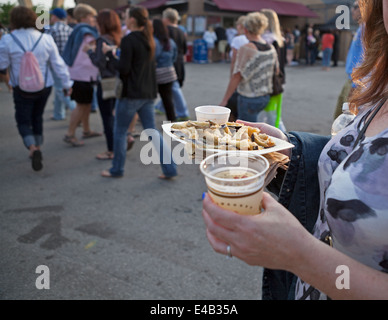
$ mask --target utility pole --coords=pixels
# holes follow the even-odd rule
[[[32,1],[30,0],[18,0],[19,4],[19,5],[29,7],[27,8],[32,8]]]
[[[19,5],[24,6],[31,8],[32,8],[32,0],[18,0],[19,4]],[[63,7],[64,3],[64,0],[53,0],[52,3],[52,7]]]
[[[53,0],[52,5],[53,8],[59,7],[63,7],[64,5],[64,0]]]

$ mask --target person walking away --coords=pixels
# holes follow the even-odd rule
[[[245,29],[244,25],[246,16],[240,16],[236,22],[237,36],[234,37],[231,43],[231,51],[230,55],[231,59],[230,73],[230,77],[232,77],[238,50],[244,45],[250,43],[245,34]],[[237,105],[238,95],[237,89],[229,99],[226,106],[231,110],[230,121],[236,121],[238,118],[238,109]]]
[[[314,37],[316,40],[314,44],[314,48],[312,56],[312,65],[314,65],[318,57],[319,53],[321,50],[321,41],[320,30],[316,29],[315,31],[314,29]]]
[[[356,84],[352,80],[351,75],[354,69],[362,62],[364,53],[364,49],[362,41],[362,37],[364,30],[364,26],[362,23],[361,15],[359,6],[358,1],[355,1],[351,9],[352,16],[353,20],[358,22],[359,26],[354,36],[352,41],[347,55],[346,62],[345,70],[347,75],[347,79],[342,88],[337,100],[337,104],[334,112],[333,119],[336,119],[342,112],[342,107],[343,103],[348,102],[348,99],[356,88]]]
[[[215,27],[215,31],[217,38],[216,44],[217,48],[217,49],[221,57],[221,62],[225,62],[226,60],[226,48],[228,43],[228,39],[227,37],[225,28],[218,24],[216,28]]]
[[[282,35],[278,15],[271,9],[262,9],[260,12],[266,16],[268,20],[268,25],[267,29],[263,35],[263,39],[268,43],[274,46],[277,53],[277,56],[279,69],[275,73],[273,80],[273,90],[270,97],[270,100],[265,109],[259,117],[266,116],[265,122],[283,130],[286,131],[285,125],[282,120],[282,111],[283,93],[286,76],[285,72],[286,60],[286,50],[285,41]]]
[[[77,24],[78,23],[74,17],[74,8],[69,8],[66,10],[67,16],[67,20],[66,18],[67,24],[67,25],[73,29]]]
[[[83,139],[98,136],[102,134],[91,131],[89,124],[89,117],[91,110],[91,106],[93,98],[94,84],[97,80],[99,70],[92,63],[88,55],[83,49],[87,44],[94,43],[98,37],[98,33],[96,27],[96,19],[97,13],[95,9],[88,5],[81,3],[74,8],[74,18],[79,22],[71,34],[64,50],[63,56],[65,61],[69,67],[69,72],[74,83],[71,98],[77,102],[76,108],[72,111],[67,133],[64,138],[64,141],[74,147],[84,146],[84,142],[77,139],[75,135],[79,123],[82,122],[83,130]]]
[[[298,25],[295,25],[295,27],[293,31],[294,39],[294,53],[293,62],[299,63],[300,53],[300,47],[301,33]]]
[[[338,66],[339,52],[340,49],[339,44],[339,30],[335,29],[333,32],[334,37],[335,41],[334,39],[333,51],[332,58],[333,63],[332,67],[336,67]]]
[[[187,103],[182,91],[182,88],[184,84],[185,76],[185,57],[187,50],[187,42],[185,33],[181,29],[178,24],[180,18],[179,14],[177,10],[172,8],[168,8],[163,11],[162,16],[162,21],[166,24],[168,28],[169,36],[175,43],[177,47],[178,54],[174,65],[177,76],[177,80],[173,84],[172,88],[174,105],[177,121],[185,121],[190,118],[190,114],[188,108]],[[162,103],[160,100],[156,108],[163,109]]]
[[[330,30],[330,32],[326,32],[322,37],[322,48],[323,54],[322,65],[322,69],[325,71],[329,71],[331,63],[331,59],[333,52],[333,48],[335,39],[333,34]]]
[[[234,38],[238,35],[238,31],[237,30],[233,25],[234,24],[230,24],[226,30],[226,34],[228,43],[226,50],[225,57],[226,61],[231,61],[231,45]]]
[[[172,90],[173,83],[177,80],[177,77],[174,65],[177,55],[177,50],[175,42],[169,37],[167,28],[161,19],[153,19],[154,38],[156,47],[155,51],[156,67],[156,77],[159,93],[165,109],[168,121],[172,122],[176,121],[173,99]]]
[[[109,95],[109,91],[115,92],[114,87],[117,82],[118,73],[113,62],[102,52],[103,44],[104,43],[110,46],[119,47],[121,40],[122,31],[120,18],[114,10],[108,9],[102,9],[97,16],[97,28],[100,35],[97,39],[95,45],[86,44],[84,48],[92,62],[99,70],[99,79],[97,85],[97,95],[99,110],[103,125],[107,148],[108,150],[95,156],[99,160],[112,160],[114,155],[113,142],[114,111],[116,99],[113,95]],[[108,90],[108,96],[104,96],[107,94]]]
[[[258,115],[268,104],[272,90],[272,80],[277,62],[277,56],[275,48],[267,43],[261,36],[268,25],[268,19],[263,13],[255,12],[247,15],[245,22],[245,29],[246,37],[250,42],[242,47],[238,50],[235,64],[233,74],[230,80],[224,96],[220,104],[222,106],[226,106],[229,99],[237,88],[239,94],[237,103],[239,119],[250,121],[256,121]]]
[[[306,36],[305,40],[306,56],[306,65],[313,65],[315,61],[314,56],[315,44],[317,41],[313,34],[313,29],[314,28],[308,27]]]
[[[65,10],[61,8],[55,8],[49,13],[51,14],[50,19],[51,26],[48,32],[53,38],[58,48],[59,54],[62,56],[64,49],[69,37],[73,30],[67,23],[67,14]],[[61,80],[56,76],[55,72],[52,72],[53,77],[54,81],[54,94],[55,92],[53,114],[51,118],[53,120],[65,120],[66,116],[66,109],[74,110],[76,105],[74,101],[71,100],[70,96],[65,94],[62,85]]]
[[[294,51],[295,44],[294,43],[294,36],[290,30],[291,29],[286,29],[285,36],[286,54],[286,65],[291,65],[292,63]]]
[[[13,97],[15,108],[15,117],[19,133],[23,140],[24,145],[29,150],[29,154],[33,170],[38,171],[43,168],[43,160],[41,148],[43,143],[43,114],[53,83],[53,79],[48,65],[50,64],[53,70],[61,81],[63,87],[70,93],[73,82],[70,79],[68,68],[60,55],[57,47],[53,39],[50,35],[39,32],[36,28],[37,15],[33,10],[22,6],[17,6],[12,9],[10,13],[10,25],[12,32],[3,36],[0,42],[0,70],[9,69],[10,85],[13,89]],[[35,73],[30,73],[22,64],[29,63],[29,67],[36,66]],[[31,85],[36,89],[24,87],[31,77],[35,77]]]
[[[204,33],[202,39],[206,42],[208,55],[208,62],[211,63],[213,62],[213,59],[215,44],[217,40],[217,37],[213,26],[209,26],[205,32]]]
[[[1,70],[0,68],[0,83],[3,82],[4,82],[10,92],[12,91],[12,87],[9,83],[9,74],[7,69],[6,69]],[[0,41],[2,37],[2,36],[6,34],[7,34],[8,31],[7,30],[0,21]],[[0,90],[1,91],[2,91],[1,87]]]
[[[117,62],[117,66],[123,85],[122,94],[116,105],[114,131],[114,157],[111,169],[102,171],[101,175],[104,177],[122,177],[124,174],[124,169],[126,157],[126,138],[128,127],[136,112],[137,112],[144,128],[154,144],[159,153],[161,166],[163,173],[159,178],[164,179],[170,179],[177,175],[176,165],[173,161],[171,151],[167,145],[163,142],[163,138],[159,131],[155,129],[154,108],[154,101],[157,95],[155,52],[155,44],[152,32],[152,24],[148,17],[148,11],[144,7],[138,6],[134,6],[127,10],[128,22],[131,33],[123,38],[121,44],[121,51],[120,58]],[[103,51],[108,55],[109,59],[115,59],[112,53],[113,48],[103,44]]]
[[[243,46],[249,42],[245,34],[245,25],[244,27],[246,16],[240,16],[236,22],[236,24],[237,36],[234,37],[231,43],[231,75],[233,72],[235,63],[237,55],[237,51]]]

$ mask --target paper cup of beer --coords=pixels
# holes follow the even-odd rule
[[[226,153],[218,153],[205,158],[200,165],[200,169],[205,178],[209,194],[214,202],[221,207],[235,212],[242,215],[256,215],[261,213],[261,205],[266,174],[269,168],[269,164],[266,158],[260,155],[237,152],[230,152]]]

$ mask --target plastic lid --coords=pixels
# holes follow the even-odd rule
[[[342,110],[342,111],[349,110],[349,103],[345,102],[347,103],[343,103]]]

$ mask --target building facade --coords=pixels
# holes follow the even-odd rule
[[[116,10],[117,12],[122,13],[131,5],[139,4],[145,6],[149,11],[151,17],[160,17],[164,9],[171,7],[177,9],[181,17],[180,23],[186,28],[189,42],[201,37],[206,29],[208,25],[215,25],[219,24],[225,28],[234,24],[238,17],[252,11],[257,11],[263,8],[272,7],[278,14],[281,25],[283,29],[293,29],[297,24],[303,32],[307,26],[313,26],[323,32],[330,27],[330,29],[335,28],[335,25],[329,26],[329,22],[335,20],[337,7],[342,4],[349,7],[354,0],[344,0],[340,1],[326,0],[240,0],[236,1],[218,0],[108,0],[76,0],[76,3],[88,3],[98,10],[108,7]],[[356,27],[353,22],[353,27],[349,30],[341,30],[338,32],[339,44],[339,60],[344,61],[352,38],[352,32]]]

